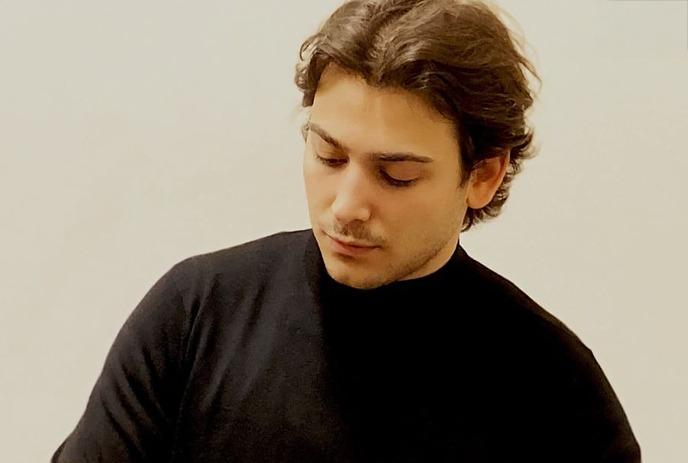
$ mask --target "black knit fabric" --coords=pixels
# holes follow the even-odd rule
[[[126,321],[115,340],[77,426],[54,453],[52,462],[300,462],[640,462],[640,451],[622,407],[591,351],[561,322],[507,280],[470,257],[460,245],[445,266],[427,276],[363,291],[343,285],[328,276],[312,229],[279,233],[222,250],[190,257],[175,264],[148,291]]]

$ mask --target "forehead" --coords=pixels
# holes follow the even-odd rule
[[[439,160],[446,156],[456,157],[459,149],[453,122],[440,114],[419,96],[400,89],[378,88],[367,85],[362,78],[328,67],[324,72],[316,92],[309,119],[326,130],[328,134],[355,152],[414,152]]]

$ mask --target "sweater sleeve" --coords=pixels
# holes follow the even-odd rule
[[[558,461],[612,463],[641,463],[640,447],[634,435],[627,417],[617,396],[591,350],[581,343],[576,348],[575,360],[571,364],[576,366],[565,375],[566,383],[562,389],[565,394],[562,401],[563,410],[557,410],[565,422],[560,428],[566,431],[559,436],[562,449],[567,449],[565,458]]]
[[[182,359],[187,321],[181,295],[175,282],[183,261],[174,266],[155,282],[131,313],[121,328],[110,348],[99,376],[90,394],[86,407],[75,428],[55,451],[51,463],[160,461],[164,461],[171,451],[172,434],[183,386]]]

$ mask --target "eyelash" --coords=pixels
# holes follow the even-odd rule
[[[394,187],[401,188],[408,187],[417,181],[413,180],[404,181],[395,179],[391,177],[382,170],[380,172],[384,179],[387,183]],[[341,163],[341,160],[335,160],[324,158],[316,154],[315,153],[315,157],[322,163],[329,167],[335,167]]]

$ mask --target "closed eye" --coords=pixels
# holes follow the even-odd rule
[[[380,169],[379,172],[384,181],[385,181],[392,186],[399,188],[408,187],[415,183],[418,179],[408,180],[400,180],[395,178],[391,176],[386,172],[382,169]],[[329,167],[334,168],[346,162],[346,160],[325,158],[318,155],[314,154],[317,160]]]

